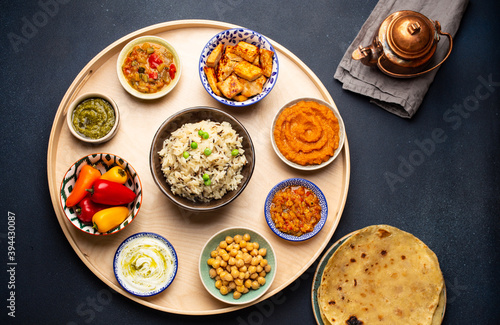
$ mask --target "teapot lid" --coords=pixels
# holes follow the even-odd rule
[[[390,24],[387,29],[387,38],[388,44],[394,52],[396,54],[400,57],[411,60],[421,57],[431,50],[434,44],[434,26],[431,20],[418,12],[410,11],[402,11]]]

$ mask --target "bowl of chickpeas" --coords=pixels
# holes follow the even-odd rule
[[[199,264],[199,274],[202,282],[207,291],[215,298],[228,304],[241,305],[250,303],[262,297],[272,284],[276,273],[276,256],[270,243],[263,235],[252,229],[240,227],[233,227],[219,231],[208,240],[201,252]]]

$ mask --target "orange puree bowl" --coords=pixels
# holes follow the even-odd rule
[[[295,99],[282,106],[277,112],[273,120],[271,130],[271,140],[273,148],[280,159],[286,164],[296,169],[303,170],[316,170],[325,167],[334,161],[342,150],[345,138],[345,127],[341,116],[336,107],[325,101],[315,98],[304,97]],[[307,109],[298,113],[298,109],[288,109],[293,106],[297,107],[297,104]],[[330,121],[325,124],[325,121]]]

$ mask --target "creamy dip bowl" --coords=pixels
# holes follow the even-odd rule
[[[115,255],[113,265],[115,276],[120,285],[128,292],[134,295],[144,297],[156,295],[166,289],[172,282],[176,276],[178,263],[175,250],[168,240],[161,236],[153,233],[144,232],[135,234],[127,238],[118,248]]]

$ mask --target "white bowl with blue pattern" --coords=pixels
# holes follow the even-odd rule
[[[301,178],[291,178],[280,182],[272,188],[267,197],[264,206],[265,218],[268,225],[275,234],[284,239],[290,241],[298,242],[307,240],[315,236],[323,227],[327,221],[328,211],[327,201],[322,191],[315,184],[308,180]],[[271,216],[270,210],[273,198],[274,198],[275,194],[289,186],[301,186],[305,187],[314,193],[318,197],[321,208],[321,216],[319,221],[314,227],[313,231],[304,234],[300,236],[296,236],[285,233],[276,228],[275,224]]]
[[[199,73],[202,84],[206,91],[215,99],[221,103],[229,106],[238,107],[243,107],[257,103],[270,93],[277,81],[279,66],[277,54],[270,41],[260,34],[251,30],[243,28],[233,28],[220,32],[210,39],[203,49],[200,56],[199,63]],[[204,68],[206,65],[206,61],[211,52],[216,48],[219,43],[223,43],[225,45],[231,45],[235,46],[240,40],[274,52],[272,73],[266,82],[261,93],[246,100],[241,102],[216,95],[212,90],[205,75]]]

